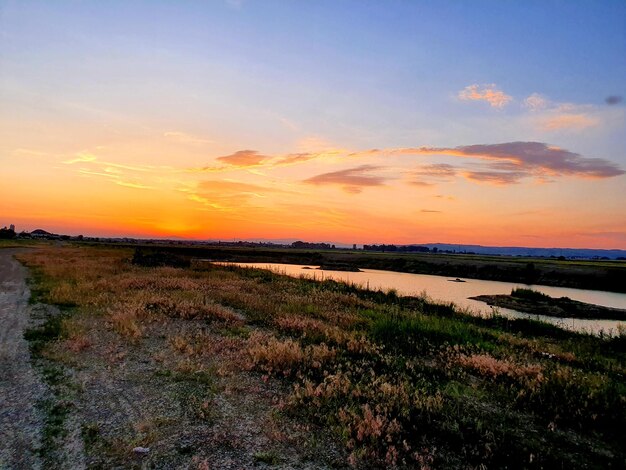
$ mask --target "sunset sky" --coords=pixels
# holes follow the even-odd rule
[[[98,236],[179,237],[194,239],[293,239],[350,243],[452,243],[554,247],[626,248],[626,3],[622,1],[249,1],[0,1],[0,226],[14,223],[19,231],[43,228],[52,232]]]

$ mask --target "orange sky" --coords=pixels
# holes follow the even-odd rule
[[[512,19],[497,33],[489,27],[491,19],[459,4],[443,15],[438,9],[397,4],[394,29],[380,22],[389,9],[373,5],[375,12],[301,3],[298,7],[269,2],[263,9],[251,3],[191,4],[162,11],[162,6],[87,5],[0,2],[0,226],[14,223],[18,230],[46,229],[52,232],[95,236],[178,237],[193,239],[298,239],[339,243],[449,243],[556,247],[626,248],[626,114],[621,95],[626,78],[623,67],[608,58],[624,57],[626,47],[612,36],[621,31],[610,8],[594,10],[599,22],[578,7],[551,14],[572,15],[598,33],[590,39],[554,24],[547,30],[522,10],[498,17]],[[513,34],[521,24],[536,24],[536,36]],[[530,50],[523,62],[511,59]],[[438,28],[450,34],[433,36]],[[319,20],[313,25],[305,11]],[[497,43],[498,47],[469,47]]]
[[[4,168],[0,210],[7,223],[14,223],[21,229],[42,228],[72,234],[206,239],[291,238],[356,243],[378,243],[451,242],[502,245],[596,247],[623,247],[624,220],[622,215],[623,201],[613,196],[623,191],[623,176],[590,175],[593,171],[620,172],[616,167],[567,153],[564,160],[554,166],[556,150],[539,146],[537,156],[523,161],[489,146],[476,156],[457,149],[389,149],[372,152],[345,149],[309,142],[314,151],[275,155],[242,151],[219,157],[198,159],[198,153],[210,153],[211,140],[177,131],[164,131],[140,142],[123,140],[71,153],[26,149],[15,142],[10,166]],[[530,143],[518,148],[511,144],[513,153],[533,147]],[[160,159],[145,158],[156,151]]]

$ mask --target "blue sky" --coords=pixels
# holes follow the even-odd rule
[[[402,181],[398,168],[408,169],[408,158],[392,157],[391,149],[429,147],[444,148],[522,142],[537,142],[566,150],[587,159],[605,159],[620,168],[626,168],[626,132],[623,101],[608,106],[607,96],[626,96],[626,2],[509,1],[446,2],[442,1],[230,1],[202,2],[0,1],[0,119],[5,128],[0,158],[17,170],[33,163],[15,159],[16,154],[48,154],[36,161],[43,168],[72,160],[79,152],[104,153],[99,159],[198,168],[245,149],[271,156],[334,151],[349,155],[380,148],[384,156],[359,162],[337,158],[328,164],[264,172],[262,183],[294,184],[324,174],[372,165]],[[482,172],[482,182],[525,184],[542,179],[554,198],[574,197],[584,190],[576,178],[589,176],[581,172],[537,177],[538,170],[517,170],[503,177]],[[421,152],[410,163],[455,165],[456,173],[476,177],[476,162],[439,152],[427,157]],[[624,176],[615,170],[595,181],[600,192],[624,197]],[[607,212],[597,226],[610,222],[618,236],[614,243],[626,243],[624,216]],[[507,186],[497,196],[509,205],[517,201],[518,187]],[[480,201],[492,189],[470,190],[459,184],[453,188]],[[244,173],[223,175],[225,179],[252,182],[249,167]],[[343,206],[367,205],[344,194]],[[169,136],[169,144],[159,147],[155,140]],[[388,187],[392,178],[376,175]],[[178,149],[169,145],[178,138]]]

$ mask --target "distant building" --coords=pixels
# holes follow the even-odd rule
[[[351,249],[356,250],[357,249],[357,245],[355,244],[353,244],[353,248]]]
[[[11,224],[9,228],[9,230],[16,232],[15,231],[15,225],[13,224]]]

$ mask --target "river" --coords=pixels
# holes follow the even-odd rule
[[[332,279],[356,284],[366,288],[387,290],[395,289],[399,295],[412,296],[424,295],[436,301],[450,302],[477,315],[489,315],[493,311],[487,304],[468,298],[476,295],[510,294],[513,288],[520,287],[530,288],[554,297],[566,297],[583,302],[615,308],[626,309],[626,294],[591,290],[535,285],[464,278],[462,282],[453,282],[449,277],[378,270],[364,269],[360,272],[352,272],[321,270],[316,266],[308,266],[274,263],[223,263],[246,267],[267,269],[294,277],[303,276],[319,280]],[[600,334],[616,335],[620,324],[626,328],[626,321],[608,320],[592,320],[552,317],[525,313],[499,307],[498,313],[511,318],[530,318],[547,322],[571,330]]]

